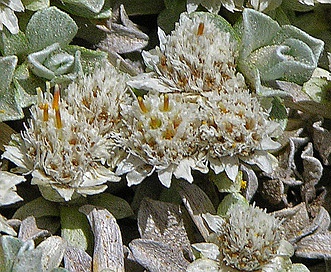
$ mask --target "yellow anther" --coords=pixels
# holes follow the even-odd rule
[[[243,180],[241,180],[241,189],[244,190],[246,189],[247,185],[247,181]]]
[[[203,35],[204,29],[204,23],[200,23],[198,27],[197,35],[199,36]]]
[[[164,100],[163,111],[168,111],[169,109],[169,98],[168,94],[164,94]]]
[[[160,127],[162,124],[161,120],[155,117],[151,117],[150,124],[150,125],[152,129],[156,129]]]
[[[60,111],[59,105],[60,97],[60,90],[58,85],[55,85],[54,93],[53,102],[52,106],[55,112],[55,124],[57,129],[61,129],[62,127],[62,123]]]
[[[144,103],[143,98],[140,96],[137,97],[140,108],[141,109],[143,113],[147,113],[148,111],[148,110],[145,104]]]
[[[44,103],[42,107],[43,113],[43,121],[46,121],[44,122],[48,121],[49,117],[48,111],[48,107],[49,107],[47,103],[45,103],[45,105]]]
[[[59,109],[55,109],[55,121],[56,127],[57,129],[61,129],[62,127],[62,122],[61,118],[60,111]]]
[[[58,110],[59,108],[60,92],[59,86],[57,85],[55,85],[54,92],[53,102],[52,106],[54,110]]]

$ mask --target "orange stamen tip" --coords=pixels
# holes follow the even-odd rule
[[[203,34],[204,30],[204,23],[200,23],[198,27],[197,35],[200,36]]]
[[[144,103],[143,99],[140,95],[137,99],[138,99],[138,101],[140,108],[141,109],[143,113],[147,113],[148,111],[148,110],[145,104]]]
[[[58,85],[55,85],[54,92],[53,103],[52,107],[53,105],[53,109],[58,110],[59,108],[60,91],[60,90]]]
[[[164,111],[168,111],[169,109],[169,96],[170,95],[166,94],[164,96],[164,105],[163,109]]]
[[[62,122],[61,118],[60,111],[59,109],[55,109],[55,124],[57,129],[61,129],[62,127]]]
[[[48,107],[49,107],[47,103],[46,103],[42,105],[43,115],[43,121],[48,121],[49,117],[48,111]]]

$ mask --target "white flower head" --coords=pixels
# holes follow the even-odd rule
[[[235,180],[238,173],[238,168],[241,161],[251,164],[255,164],[262,170],[266,172],[272,172],[273,166],[273,161],[271,155],[267,152],[277,148],[281,145],[270,138],[279,126],[276,122],[270,121],[268,113],[262,108],[257,98],[252,96],[246,88],[243,77],[237,73],[236,82],[237,85],[232,87],[230,92],[213,93],[208,99],[204,98],[200,99],[200,103],[202,110],[207,118],[200,127],[201,149],[206,151],[207,155],[206,157],[210,164],[210,166],[216,174],[225,171],[231,180]]]
[[[18,146],[8,146],[3,156],[11,160],[19,166],[32,174],[32,184],[37,184],[44,197],[53,201],[69,200],[80,195],[98,194],[107,188],[106,181],[120,181],[118,177],[111,171],[113,166],[119,158],[117,146],[111,138],[112,130],[118,130],[119,116],[119,104],[122,97],[125,102],[125,77],[117,71],[110,65],[105,64],[94,71],[93,75],[88,75],[76,83],[71,84],[66,91],[66,95],[61,100],[59,89],[55,87],[54,95],[47,91],[44,96],[40,90],[38,104],[31,107],[31,118],[21,136]]]
[[[189,14],[183,13],[180,18],[179,23],[177,23],[175,29],[170,35],[166,36],[163,31],[159,29],[160,48],[157,48],[148,52],[143,52],[143,56],[146,64],[149,68],[153,69],[154,73],[141,75],[129,81],[129,84],[134,87],[163,92],[172,92],[199,93],[222,89],[226,81],[234,77],[236,73],[235,66],[236,47],[237,43],[232,37],[229,32],[223,31],[216,25],[217,20],[208,13]]]
[[[136,101],[122,114],[125,120],[127,135],[119,139],[125,147],[127,147],[130,153],[128,159],[118,166],[117,173],[128,173],[127,178],[129,185],[140,183],[145,177],[156,171],[162,184],[169,188],[171,182],[171,178],[173,174],[178,178],[183,178],[190,182],[194,181],[190,170],[197,168],[198,138],[198,130],[197,128],[200,123],[197,118],[198,105],[184,102],[181,96],[177,94],[157,94],[149,93],[143,97],[138,97]]]
[[[19,30],[18,20],[14,12],[20,12],[24,11],[24,7],[21,1],[22,0],[0,0],[0,31],[3,30],[3,25],[13,34],[17,34]]]
[[[254,271],[271,265],[268,264],[273,262],[273,258],[280,254],[280,248],[283,242],[282,235],[281,221],[257,207],[254,206],[237,204],[230,207],[226,216],[222,218],[218,216],[206,215],[204,217],[209,225],[211,225],[215,232],[210,238],[212,242],[218,244],[221,255],[220,261],[231,267],[240,271]],[[289,252],[281,252],[289,257],[292,253],[292,247],[288,247]]]

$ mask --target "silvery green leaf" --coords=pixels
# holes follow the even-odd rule
[[[250,204],[249,203],[241,194],[237,192],[238,193],[232,193],[225,196],[219,205],[217,210],[217,214],[221,216],[226,216],[229,209],[234,205],[238,205],[238,207],[242,206],[242,205],[246,206]]]
[[[158,23],[158,26],[167,33],[171,33],[169,32],[174,29],[175,24],[179,19],[180,14],[185,11],[186,7],[186,0],[177,0],[175,1],[171,0],[167,0],[169,1],[165,1],[165,4],[166,8],[159,14],[157,19]]]
[[[94,67],[96,63],[100,63],[108,57],[107,53],[100,51],[93,50],[87,49],[86,48],[74,45],[70,45],[63,49],[71,55],[75,56],[74,70],[77,74],[83,72],[88,73],[91,71],[91,67]],[[78,56],[78,52],[80,52],[80,56]]]
[[[105,0],[78,0],[80,1],[74,0],[63,0],[62,3],[67,6],[68,9],[71,10],[78,10],[81,12],[81,16],[84,16],[85,13],[91,14],[96,14],[100,12],[103,7],[105,3]]]
[[[293,256],[294,252],[294,249],[291,243],[285,240],[281,240],[280,243],[279,248],[277,250],[277,255],[283,256],[287,256],[289,257]]]
[[[91,226],[94,236],[93,268],[92,270],[96,272],[100,272],[105,269],[113,270],[120,272],[124,272],[124,255],[122,239],[120,230],[115,218],[110,212],[105,209],[97,208],[91,205],[85,205],[80,208],[80,211],[84,213],[87,217]]]
[[[31,239],[23,243],[16,255],[13,262],[12,271],[22,272],[29,271],[43,271],[42,268],[42,251],[34,248],[34,243]]]
[[[78,211],[78,207],[72,206],[67,207],[62,205],[60,208],[61,226],[61,237],[65,239],[71,246],[85,250],[90,249],[92,245],[92,240],[93,240],[91,231],[89,225],[88,221],[85,215]]]
[[[24,6],[27,10],[35,11],[47,8],[50,6],[50,0],[22,0],[22,2]]]
[[[286,129],[288,119],[288,115],[287,110],[285,106],[283,101],[278,97],[277,96],[272,99],[272,106],[271,110],[269,114],[270,119],[274,120],[275,121],[280,124],[281,129],[284,130]]]
[[[133,211],[128,202],[121,198],[111,194],[107,193],[103,193],[103,194],[89,196],[89,203],[95,206],[107,208],[106,209],[113,214],[116,219],[121,219],[133,215]]]
[[[225,193],[229,193],[240,192],[243,177],[241,172],[240,171],[236,177],[235,181],[230,180],[224,171],[216,175],[214,171],[209,171],[209,178],[217,187],[219,191],[220,192]]]
[[[4,235],[0,237],[0,266],[3,270],[1,271],[12,271],[12,267],[18,253],[20,249],[23,245],[24,243],[19,239],[15,237]],[[32,241],[31,240],[26,244],[29,245],[33,248],[34,246]]]
[[[18,60],[16,56],[9,56],[7,57],[0,57],[0,70],[2,71],[0,75],[0,91],[1,93],[5,93],[8,89],[11,83],[15,68]]]
[[[28,56],[28,60],[31,69],[36,76],[42,77],[48,80],[52,80],[56,75],[60,75],[68,72],[72,68],[74,61],[74,57],[62,51],[61,50],[59,43],[54,43],[41,51],[33,53]]]
[[[64,262],[65,268],[69,270],[70,271],[74,271],[91,272],[92,270],[92,258],[84,250],[70,246],[68,246],[65,253],[64,258]]]
[[[16,34],[15,35],[9,32],[8,30],[4,29],[1,34],[0,39],[0,47],[1,53],[5,56],[15,55],[19,57],[25,55],[28,50],[28,41],[24,33],[20,31]]]
[[[266,15],[251,9],[245,9],[243,12],[243,19],[242,24],[237,28],[242,35],[242,46],[239,58],[239,68],[251,83],[256,87],[258,92],[264,95],[270,92],[262,86],[266,84],[270,81],[281,79],[301,84],[308,80],[317,66],[317,63],[324,46],[324,42],[310,36],[306,33],[292,26],[281,26],[275,21]]]
[[[42,197],[39,197],[29,202],[17,209],[12,218],[16,218],[22,220],[29,216],[33,215],[36,218],[38,218],[46,216],[59,217],[60,215],[59,207],[52,202],[48,201]]]
[[[7,221],[7,219],[0,214],[0,232],[3,233],[14,236],[18,235],[17,234],[15,230],[13,228]],[[1,253],[1,249],[0,251]]]
[[[72,40],[76,34],[78,29],[77,25],[74,21],[69,15],[64,12],[53,6],[48,8],[38,11],[34,13],[27,25],[25,33],[28,41],[30,52],[34,52],[42,50],[47,47],[55,43],[59,43],[60,47],[62,48],[68,45]]]
[[[314,0],[299,0],[301,1],[293,0],[287,0],[282,3],[282,6],[287,9],[301,12],[305,12],[310,11],[314,9]]]
[[[21,106],[18,102],[17,92],[11,83],[13,78],[15,68],[18,60],[16,56],[10,56],[6,57],[0,57],[0,72],[1,70],[0,79],[0,121],[13,120],[19,119],[23,117],[23,112]]]
[[[219,272],[224,270],[220,270],[218,262],[205,258],[200,258],[202,259],[198,259],[191,263],[189,265],[186,270],[186,272]]]
[[[16,185],[26,180],[23,176],[14,174],[6,171],[0,171],[0,206],[2,206],[12,204],[17,202],[23,200],[16,192]]]
[[[289,98],[286,98],[286,102],[288,106],[316,115],[319,115],[326,118],[331,118],[331,100],[329,95],[329,91],[331,86],[331,80],[330,73],[323,69],[317,68],[314,72],[312,78],[308,81],[304,83],[302,89],[297,90],[294,88],[289,88],[288,93]]]
[[[4,269],[3,271],[8,272],[6,271],[24,272],[28,271],[43,272],[51,271],[59,266],[62,260],[66,245],[65,241],[61,237],[53,236],[40,243],[36,249],[32,240],[28,240],[24,242],[17,238],[6,236],[2,236],[0,239],[0,267]]]
[[[65,9],[68,13],[77,15],[81,17],[99,19],[105,19],[110,17],[112,13],[111,8],[110,9],[111,5],[107,2],[109,1],[101,0],[64,0],[60,2],[62,4],[61,8]]]

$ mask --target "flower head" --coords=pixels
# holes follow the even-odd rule
[[[116,145],[111,139],[111,135],[117,128],[119,121],[119,103],[121,99],[128,101],[125,97],[125,83],[126,77],[118,72],[111,65],[106,64],[96,69],[92,75],[87,75],[79,81],[70,85],[61,100],[59,89],[55,88],[54,95],[49,92],[42,95],[40,90],[38,104],[31,107],[31,119],[18,140],[19,144],[15,146],[8,146],[3,156],[11,160],[27,171],[32,173],[32,184],[37,184],[44,197],[53,200],[69,200],[76,195],[86,195],[99,193],[105,190],[107,181],[120,181],[118,177],[111,171],[113,166],[121,156]]]
[[[204,98],[200,99],[200,103],[202,114],[206,118],[199,128],[201,143],[201,151],[206,151],[206,158],[209,162],[212,169],[217,174],[225,170],[228,176],[231,180],[235,180],[238,173],[238,168],[241,161],[251,164],[255,164],[262,170],[266,172],[272,172],[272,160],[268,151],[278,148],[281,145],[271,139],[279,127],[278,123],[269,120],[268,113],[261,106],[257,98],[253,96],[249,92],[245,85],[243,78],[239,73],[236,78],[236,86],[232,87],[230,92],[213,93],[208,99]]]
[[[127,177],[129,185],[140,183],[145,177],[156,171],[162,184],[168,187],[170,186],[171,178],[173,174],[178,178],[183,178],[192,182],[191,168],[198,168],[197,164],[198,144],[198,131],[197,126],[200,124],[197,118],[198,105],[184,102],[181,96],[176,94],[157,94],[149,93],[143,97],[138,97],[134,103],[123,112],[127,135],[122,136],[119,140],[130,152],[129,158],[125,160],[118,166],[117,173],[124,173],[128,172]]]
[[[148,52],[143,52],[145,63],[155,72],[139,76],[128,83],[132,86],[164,92],[168,92],[172,91],[190,93],[200,93],[215,90],[224,90],[225,82],[234,77],[236,73],[235,66],[236,47],[237,43],[230,33],[222,30],[216,24],[218,19],[222,17],[216,18],[207,13],[189,14],[183,13],[173,32],[168,36],[159,28],[159,32],[160,46]]]
[[[3,30],[3,25],[13,34],[17,34],[19,30],[19,27],[17,17],[16,17],[14,12],[20,12],[24,11],[24,8],[22,3],[21,0],[11,0],[7,1],[3,0],[0,0],[0,31]]]
[[[254,206],[238,204],[234,204],[228,210],[224,217],[214,216],[207,213],[204,217],[210,227],[215,232],[210,235],[210,242],[219,246],[219,255],[217,258],[223,266],[231,267],[237,271],[254,271],[258,270],[267,271],[275,271],[267,269],[275,269],[278,264],[277,269],[284,269],[292,266],[289,258],[293,253],[293,247],[283,239],[283,233],[280,220],[260,209]],[[205,250],[213,249],[204,245]]]

